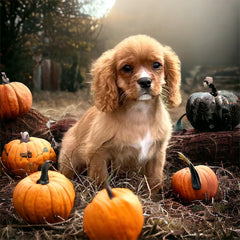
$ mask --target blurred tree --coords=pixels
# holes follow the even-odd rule
[[[0,3],[0,53],[0,71],[6,71],[11,81],[21,81],[31,86],[32,82],[32,73],[35,63],[32,57],[40,59],[47,58],[61,63],[67,71],[74,71],[79,70],[76,65],[86,66],[89,57],[95,45],[97,37],[101,29],[101,19],[94,19],[87,15],[82,13],[81,9],[84,5],[93,2],[89,0],[13,0],[1,0]],[[79,76],[81,82],[82,80],[81,74],[74,72],[70,75]],[[67,89],[68,87],[61,83],[62,89]]]

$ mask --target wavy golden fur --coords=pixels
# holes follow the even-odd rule
[[[112,49],[107,51],[100,56],[92,66],[91,72],[93,79],[92,86],[92,90],[94,98],[94,106],[89,109],[73,127],[68,130],[63,139],[62,146],[58,162],[60,171],[71,179],[75,173],[80,173],[86,169],[89,176],[94,179],[100,184],[105,181],[108,175],[108,166],[119,167],[127,169],[137,170],[142,169],[153,192],[158,191],[162,185],[162,178],[166,155],[166,150],[172,131],[171,121],[165,105],[163,99],[171,106],[175,107],[179,105],[181,101],[180,88],[181,77],[180,72],[180,60],[170,47],[162,45],[154,39],[145,35],[136,35],[125,39]]]

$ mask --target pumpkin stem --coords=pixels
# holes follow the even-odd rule
[[[180,152],[178,152],[178,154],[179,158],[186,162],[189,166],[190,171],[191,175],[191,180],[193,189],[196,190],[200,190],[201,188],[201,181],[198,173],[194,166],[188,158]]]
[[[8,77],[7,79],[7,76],[5,72],[1,72],[1,83],[4,84],[8,84],[10,82],[9,79]]]
[[[107,192],[110,199],[112,199],[114,196],[112,190],[112,189],[107,181],[105,181],[105,188]]]
[[[26,142],[26,143],[30,141],[29,133],[27,132],[20,132],[21,136],[20,142],[23,143],[21,142]]]
[[[42,165],[41,172],[41,176],[39,180],[37,180],[37,184],[40,184],[45,185],[49,183],[49,179],[48,172],[50,166],[53,162],[49,160],[48,160]]]
[[[217,90],[214,85],[213,82],[213,78],[211,77],[206,77],[203,82],[205,84],[210,88],[211,88],[212,91],[209,93],[213,96],[216,97],[218,94]]]

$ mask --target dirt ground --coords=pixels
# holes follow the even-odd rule
[[[239,160],[225,166],[225,162],[221,162],[217,165],[209,165],[217,175],[219,183],[219,190],[216,198],[209,201],[195,201],[191,203],[184,203],[175,196],[171,187],[171,183],[172,175],[178,170],[186,166],[183,163],[174,159],[169,159],[165,167],[164,174],[164,189],[162,194],[156,199],[151,199],[150,194],[146,192],[147,184],[144,177],[134,173],[128,173],[114,172],[109,184],[113,187],[126,187],[130,189],[139,196],[143,206],[144,218],[144,225],[139,239],[240,239],[240,187]],[[32,225],[25,222],[18,216],[12,205],[12,196],[13,190],[20,179],[13,177],[8,174],[1,167],[0,176],[0,239],[88,239],[84,232],[82,223],[84,210],[88,203],[91,201],[98,190],[92,182],[85,176],[79,176],[76,180],[72,181],[76,192],[76,197],[74,207],[68,219],[61,223],[52,224],[48,223],[41,225]],[[35,108],[44,115],[52,119],[57,120],[67,117],[79,118],[91,104],[88,89],[74,93],[62,92],[45,92],[33,93],[33,108]],[[187,94],[183,93],[183,102],[179,108],[169,110],[174,124],[185,111],[185,107]]]

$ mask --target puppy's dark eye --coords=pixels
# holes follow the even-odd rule
[[[126,73],[131,73],[133,71],[133,67],[127,64],[122,67],[122,71],[124,71]]]
[[[161,64],[158,62],[154,62],[152,66],[154,70],[155,68],[156,70],[161,68],[162,64]]]

